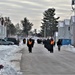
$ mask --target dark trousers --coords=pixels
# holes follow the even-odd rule
[[[28,47],[29,53],[32,53],[32,47]]]
[[[53,45],[51,45],[50,48],[50,53],[53,53]]]
[[[58,45],[58,51],[60,51],[60,47],[62,46]]]
[[[53,53],[53,49],[54,48],[50,49],[50,53]]]

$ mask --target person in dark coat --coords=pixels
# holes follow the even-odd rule
[[[29,53],[32,53],[32,49],[34,44],[33,40],[31,38],[27,41],[27,45],[28,47]]]
[[[31,38],[32,42],[32,47],[34,47],[35,40]]]
[[[62,43],[62,40],[60,39],[57,41],[58,51],[60,51]]]
[[[49,52],[50,50],[50,39],[49,38],[45,41],[44,42],[44,46]]]
[[[23,42],[24,45],[26,43],[26,39],[24,37]]]
[[[55,42],[52,37],[50,40],[50,52],[53,53],[54,49],[53,51],[54,44],[55,46]]]
[[[51,38],[50,40],[48,37],[48,39],[44,41],[44,47],[49,51],[51,52],[49,53],[53,53],[53,47],[55,43],[53,39]]]

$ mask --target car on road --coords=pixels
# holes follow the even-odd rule
[[[0,39],[0,45],[14,45],[14,43],[10,41],[8,41],[4,39]]]
[[[5,40],[9,41],[14,42],[15,45],[19,45],[19,40],[15,39],[17,38],[10,37],[6,37]]]

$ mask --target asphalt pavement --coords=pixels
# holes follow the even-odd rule
[[[68,51],[64,50],[66,49],[60,51],[60,53],[57,49],[57,47],[54,47],[54,53],[50,53],[46,48],[44,48],[43,44],[39,44],[35,43],[33,49],[31,54],[30,52],[29,54],[28,49],[25,43],[25,46],[22,52],[22,56],[20,64],[21,70],[23,73],[23,75],[75,75],[75,53]]]

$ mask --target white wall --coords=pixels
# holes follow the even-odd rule
[[[2,25],[0,25],[0,38],[5,38],[6,36],[6,26]]]
[[[63,21],[60,21],[58,28],[58,39],[71,39],[70,30],[69,31],[70,23],[68,21],[70,20],[67,19]]]

